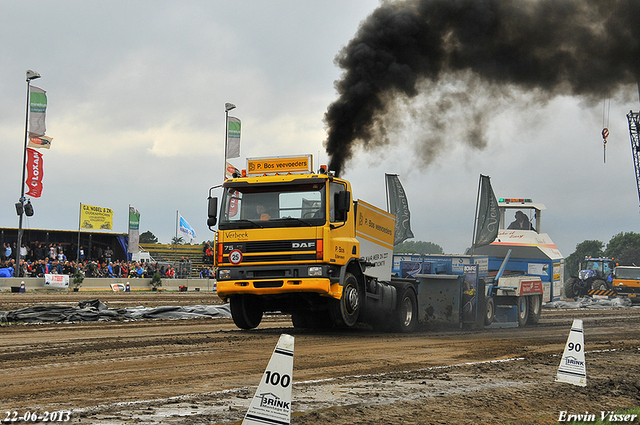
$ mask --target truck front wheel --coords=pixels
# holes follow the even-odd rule
[[[357,280],[354,275],[350,273],[346,273],[344,283],[342,290],[342,297],[338,300],[332,299],[330,302],[330,311],[331,317],[334,323],[339,326],[352,327],[357,322],[361,308],[361,292]]]
[[[398,305],[395,319],[394,328],[395,332],[408,333],[413,332],[417,324],[418,315],[417,298],[415,292],[411,286],[408,284],[400,287],[400,295],[398,298]]]
[[[529,313],[529,304],[528,297],[522,296],[517,298],[517,316],[518,326],[522,327],[526,325],[528,319]]]
[[[259,298],[249,295],[238,295],[230,298],[230,309],[233,320],[237,327],[248,330],[255,328],[260,324],[263,314],[263,310]]]

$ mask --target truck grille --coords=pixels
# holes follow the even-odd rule
[[[243,253],[242,263],[262,263],[285,262],[307,262],[317,260],[316,247],[316,240],[313,239],[309,240],[296,240],[258,241],[242,243],[225,243],[223,263],[228,263],[228,252],[235,249],[239,249]]]
[[[283,286],[283,281],[279,280],[281,281],[260,281],[254,282],[254,287],[257,288],[278,288]]]

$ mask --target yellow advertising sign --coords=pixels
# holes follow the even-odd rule
[[[107,230],[111,230],[113,226],[113,210],[106,208],[81,204],[80,225],[81,229]]]
[[[295,173],[312,172],[312,155],[302,155],[304,156],[283,157],[247,158],[247,175],[257,175],[279,173]]]
[[[393,249],[395,224],[395,216],[361,200],[358,200],[357,207],[357,214],[356,233],[357,237],[363,238],[383,247]]]

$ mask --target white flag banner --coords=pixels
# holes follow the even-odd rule
[[[233,117],[228,117],[228,134],[226,158],[235,158],[240,157],[240,145],[241,123],[240,119]]]
[[[129,206],[129,228],[128,237],[129,235],[128,253],[136,253],[140,251],[139,244],[139,230],[140,214],[138,210],[131,206]]]
[[[184,237],[190,244],[195,242],[196,235],[195,231],[182,216],[178,213],[178,236]]]

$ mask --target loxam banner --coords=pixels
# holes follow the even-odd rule
[[[29,189],[28,190],[27,195],[31,196],[38,199],[41,195],[43,187],[42,181],[43,177],[42,158],[42,154],[35,150],[27,147],[27,161],[26,168],[27,174],[25,182]]]
[[[106,208],[81,204],[80,207],[80,229],[106,230],[111,230],[113,226],[113,210]]]

